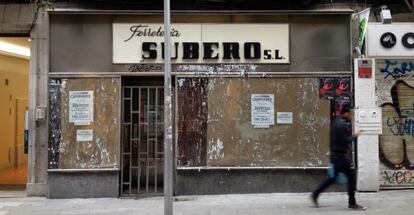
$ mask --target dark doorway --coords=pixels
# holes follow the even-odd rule
[[[163,191],[164,153],[164,95],[163,80],[159,78],[139,78],[127,77],[123,79],[122,100],[122,156],[121,161],[122,165],[121,174],[121,196],[140,197],[158,195],[162,195]]]

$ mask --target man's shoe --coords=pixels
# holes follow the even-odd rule
[[[359,211],[364,211],[368,208],[363,206],[356,204],[352,205],[348,205],[348,208]]]
[[[319,207],[318,200],[316,196],[312,193],[310,197],[311,197],[311,200],[314,206],[315,207]]]

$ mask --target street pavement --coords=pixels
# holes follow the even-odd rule
[[[384,191],[372,193],[357,193],[357,202],[369,208],[365,211],[354,211],[347,208],[347,197],[346,193],[323,193],[319,200],[321,207],[317,208],[313,207],[310,201],[309,193],[281,193],[259,194],[225,195],[187,196],[180,196],[175,198],[174,207],[174,215],[271,215],[282,214],[290,215],[357,214],[388,215],[414,215],[414,190],[399,190],[397,191]],[[7,193],[0,191],[0,215],[82,215],[86,214],[101,215],[131,215],[135,214],[150,215],[159,215],[163,214],[163,198],[159,197],[136,199],[106,198],[90,199],[49,199],[37,197],[25,197],[17,192],[13,192]]]

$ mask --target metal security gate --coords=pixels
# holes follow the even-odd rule
[[[163,164],[164,166],[163,133],[164,115],[163,111],[164,103],[164,94],[163,87],[157,86],[123,86],[123,105],[122,130],[122,157],[121,161],[122,165],[121,174],[121,196],[125,196],[138,197],[156,195],[162,195],[163,191]]]

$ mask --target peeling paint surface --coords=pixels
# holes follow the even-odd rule
[[[120,124],[119,117],[119,93],[120,80],[115,78],[100,79],[51,79],[49,89],[50,108],[49,119],[50,123],[49,148],[49,168],[74,169],[103,168],[114,168],[118,166],[119,150],[119,142],[120,138],[119,129]],[[94,113],[96,113],[92,122],[88,125],[77,125],[69,122],[69,91],[82,91],[84,90],[93,90],[95,97],[93,103]],[[93,140],[80,142],[76,140],[76,133],[78,129],[93,129]]]
[[[203,94],[203,99],[189,99],[189,93],[185,98],[178,96],[178,104],[182,100],[186,100],[186,105],[195,108],[203,107],[207,102],[207,115],[196,115],[195,118],[201,119],[200,116],[204,116],[203,121],[198,121],[199,125],[207,123],[203,135],[196,135],[200,138],[193,141],[191,152],[199,152],[206,150],[206,157],[202,154],[186,154],[194,160],[205,159],[205,164],[200,166],[225,166],[258,167],[268,166],[283,167],[319,167],[328,165],[329,136],[330,114],[330,105],[328,100],[319,99],[319,79],[311,78],[291,78],[287,79],[275,78],[221,78],[209,78],[198,91],[208,91]],[[266,128],[254,128],[251,123],[250,109],[251,101],[251,94],[275,94],[275,112],[293,112],[293,124],[276,124]],[[186,82],[195,82],[190,78],[181,78],[177,81],[192,87],[197,86]],[[182,143],[178,142],[179,152],[187,149]],[[179,120],[186,115],[178,110]],[[198,166],[194,163],[190,164],[178,163],[184,166]],[[204,150],[197,149],[200,145]],[[197,92],[197,88],[192,90]]]
[[[178,137],[177,139],[178,143],[177,161],[179,166],[185,166],[189,167],[198,166],[206,166],[207,146],[207,89],[208,80],[201,78],[181,78],[177,79],[178,85],[177,95],[178,93],[177,110],[178,117],[177,128]]]
[[[218,139],[215,141],[213,140],[209,142],[209,146],[211,147],[209,151],[208,150],[209,158],[210,160],[219,159],[223,159],[224,157],[224,147],[223,142],[219,139]]]

